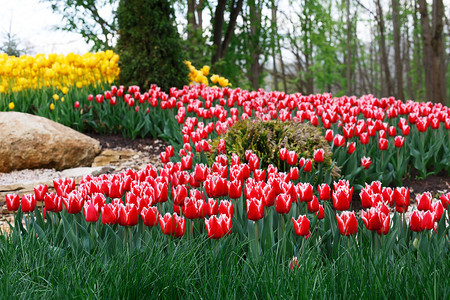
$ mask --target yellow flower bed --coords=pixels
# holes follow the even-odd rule
[[[9,56],[3,53],[0,54],[0,93],[15,92],[21,91],[27,89],[37,89],[53,87],[59,89],[66,95],[70,87],[82,88],[84,86],[101,83],[113,83],[115,78],[119,75],[119,69],[118,64],[119,56],[110,49],[104,52],[88,53],[81,55],[70,53],[67,55],[49,54],[51,55],[38,54],[34,57],[25,55],[20,57]]]
[[[184,61],[184,62],[189,69],[190,70],[189,77],[190,84],[196,83],[203,84],[207,86],[209,85],[209,82],[207,76],[209,75],[210,67],[205,65],[201,68],[203,69],[198,70],[194,67],[190,61]],[[213,74],[210,78],[211,83],[220,85],[222,87],[231,86],[231,83],[229,83],[228,79],[227,79],[216,74]]]

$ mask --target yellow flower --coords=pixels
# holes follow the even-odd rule
[[[76,84],[76,87],[80,89],[83,87],[83,83],[80,81],[79,80]]]
[[[228,79],[224,78],[225,77],[220,77],[218,80],[218,82],[221,87],[225,87],[229,85]]]
[[[69,88],[67,87],[63,87],[61,90],[63,94],[67,94],[69,90]]]
[[[204,66],[203,66],[201,70],[202,72],[205,76],[209,75],[210,67],[206,65]]]
[[[215,84],[216,83],[218,82],[219,78],[220,77],[216,74],[212,75],[210,78],[211,82]]]
[[[0,85],[0,93],[4,93],[5,91],[5,87],[2,85]]]
[[[14,102],[10,102],[9,105],[9,109],[12,110],[16,107],[15,106]]]
[[[64,97],[62,97],[61,100],[61,102],[64,102]]]
[[[51,112],[52,111],[55,109],[55,105],[52,103],[51,103],[49,109],[50,107]]]
[[[59,100],[59,95],[55,94],[54,93],[53,98],[56,102],[57,101]]]

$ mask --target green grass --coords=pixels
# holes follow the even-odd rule
[[[299,263],[299,269],[289,274],[288,267],[289,261],[277,258],[276,253],[268,253],[257,261],[246,259],[244,254],[247,245],[232,237],[220,240],[218,245],[202,236],[190,241],[178,241],[174,243],[166,236],[158,235],[138,251],[120,250],[111,256],[101,249],[96,249],[92,254],[81,251],[77,253],[70,248],[62,249],[53,247],[34,238],[30,234],[17,238],[0,236],[0,298],[7,299],[15,298],[28,299],[42,298],[51,299],[74,298],[132,299],[136,298],[193,299],[222,299],[226,298],[263,299],[358,298],[405,298],[448,299],[450,295],[450,261],[447,253],[436,250],[436,255],[422,255],[417,251],[401,251],[385,256],[381,252],[375,252],[369,247],[358,247],[354,244],[349,248],[340,248],[337,258],[330,258],[318,253],[314,245],[309,242],[302,252],[296,251]]]

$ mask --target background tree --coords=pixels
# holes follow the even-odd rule
[[[93,42],[92,51],[112,49],[115,43],[117,31],[117,22],[115,9],[117,8],[118,0],[40,0],[41,2],[50,4],[51,9],[56,13],[63,15],[63,19],[64,23],[56,29],[78,33],[84,38],[87,43]]]
[[[119,55],[120,79],[121,84],[128,85],[138,85],[144,89],[148,89],[151,84],[156,84],[167,92],[172,87],[181,87],[187,83],[188,70],[183,62],[185,58],[182,49],[181,40],[174,23],[174,11],[168,0],[121,0],[118,7],[117,14],[119,29],[119,37],[116,49]]]

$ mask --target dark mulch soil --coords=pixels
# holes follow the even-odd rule
[[[127,138],[125,138],[121,135],[109,135],[94,133],[87,133],[85,134],[99,141],[101,145],[102,149],[126,148],[147,153],[151,155],[158,155],[166,149],[164,148],[170,144],[165,141],[160,139],[155,139],[150,137],[144,138],[138,138],[134,140]]]

